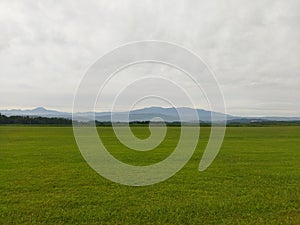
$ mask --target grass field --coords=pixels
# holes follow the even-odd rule
[[[300,224],[300,127],[234,127],[228,128],[222,148],[214,163],[204,172],[199,172],[198,167],[209,133],[209,128],[201,128],[202,134],[199,143],[199,147],[187,165],[173,177],[163,182],[151,186],[139,187],[132,187],[116,184],[103,178],[91,169],[83,159],[76,145],[71,127],[49,127],[1,126],[0,134],[0,224]],[[179,127],[168,128],[168,137],[158,149],[147,152],[137,152],[123,147],[114,137],[110,127],[101,127],[99,132],[105,144],[116,158],[131,164],[142,165],[152,164],[161,160],[168,156],[176,144],[179,133]],[[149,133],[148,129],[144,127],[133,128],[136,135],[142,138],[146,137]]]

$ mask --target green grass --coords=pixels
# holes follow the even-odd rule
[[[163,182],[151,186],[139,187],[130,187],[113,183],[103,178],[91,169],[83,159],[76,145],[71,127],[42,127],[2,126],[0,132],[0,224],[300,224],[300,127],[236,127],[228,128],[222,148],[214,163],[204,172],[199,172],[198,167],[209,133],[209,128],[202,128],[199,146],[194,155],[187,165],[173,177]],[[168,137],[158,149],[147,152],[136,152],[124,147],[116,140],[110,127],[98,128],[105,144],[115,157],[131,164],[144,165],[157,162],[168,156],[176,144],[179,131],[179,127],[168,127]],[[137,136],[144,138],[150,133],[146,127],[137,127],[133,129]]]

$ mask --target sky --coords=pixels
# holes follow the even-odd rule
[[[72,111],[73,100],[79,83],[90,66],[106,53],[129,42],[148,40],[158,40],[175,43],[193,51],[202,58],[214,72],[224,96],[227,112],[233,115],[250,116],[272,115],[277,116],[300,116],[300,0],[226,0],[222,1],[214,0],[155,1],[127,0],[118,1],[112,0],[44,1],[28,0],[24,1],[10,0],[0,0],[0,109],[10,109],[17,108],[28,109],[40,106],[61,111]],[[104,95],[105,100],[98,109],[105,111],[111,101],[111,92],[116,93],[138,76],[147,74],[156,75],[162,74],[182,84],[187,82],[180,73],[171,68],[165,69],[160,65],[141,65],[121,72],[119,78],[112,82]],[[163,87],[164,82],[148,83],[163,92],[170,93],[168,89]],[[186,101],[179,96],[180,92],[174,92],[174,96],[178,94],[176,106],[186,106]],[[208,105],[204,103],[203,96],[199,96],[197,107],[207,109]],[[156,104],[164,106],[165,103],[146,101],[139,107]],[[144,85],[135,85],[135,95],[144,89]],[[119,111],[126,107],[126,98],[119,106]]]

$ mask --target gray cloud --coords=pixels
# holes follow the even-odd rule
[[[300,71],[300,2],[296,0],[265,0],[243,1],[230,0],[226,1],[194,1],[190,0],[180,1],[142,1],[136,0],[114,1],[100,1],[96,0],[86,1],[32,1],[2,0],[0,4],[0,108],[28,108],[38,106],[70,111],[72,106],[73,96],[84,72],[96,59],[117,46],[133,41],[155,39],[177,43],[191,49],[204,59],[215,72],[224,93],[229,113],[240,115],[300,115],[300,109]]]

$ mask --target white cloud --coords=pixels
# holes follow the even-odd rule
[[[75,90],[87,67],[103,54],[120,45],[132,41],[155,39],[178,43],[192,50],[202,57],[216,73],[224,93],[229,113],[248,115],[300,115],[300,109],[300,73],[300,32],[299,28],[300,14],[300,2],[296,0],[270,0],[238,1],[234,0],[222,1],[213,0],[209,1],[148,1],[131,0],[119,1],[100,1],[96,0],[86,1],[25,1],[4,0],[0,1],[0,64],[1,68],[0,79],[0,108],[13,108],[42,106],[70,111]]]

